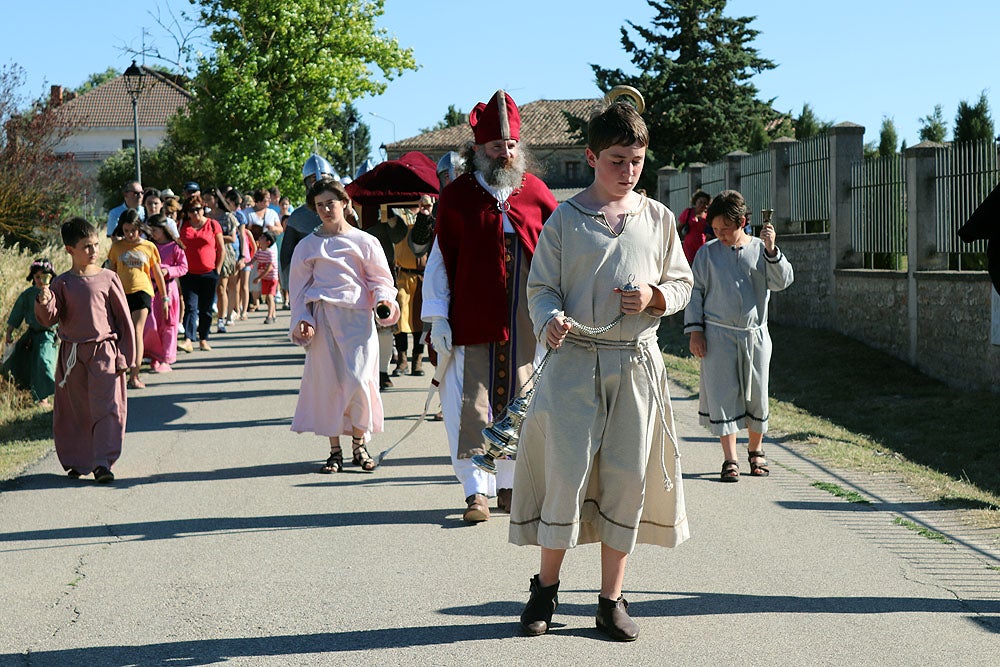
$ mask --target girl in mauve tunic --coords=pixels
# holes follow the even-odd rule
[[[297,244],[293,254],[289,277],[291,301],[290,334],[293,341],[307,350],[299,396],[291,429],[296,432],[309,432],[329,437],[330,453],[321,473],[341,472],[344,459],[338,436],[345,435],[352,437],[353,462],[367,473],[377,466],[364,445],[370,434],[383,431],[383,411],[378,384],[378,344],[373,311],[378,306],[380,326],[390,325],[398,321],[399,313],[392,276],[382,247],[374,237],[350,225],[344,214],[351,202],[342,185],[333,178],[322,178],[314,183],[307,196],[307,205],[318,213],[323,225]]]

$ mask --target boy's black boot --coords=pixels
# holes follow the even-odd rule
[[[606,634],[612,639],[618,641],[634,641],[639,636],[639,625],[627,614],[628,602],[620,595],[617,600],[612,600],[599,596],[596,617],[596,628]]]
[[[520,618],[521,625],[527,635],[536,636],[544,634],[548,631],[552,616],[558,605],[557,595],[559,582],[547,587],[542,587],[539,582],[539,578],[537,574],[530,580],[530,597]]]

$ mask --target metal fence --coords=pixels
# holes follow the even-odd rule
[[[965,244],[957,236],[958,229],[963,225],[982,202],[1000,179],[997,156],[998,146],[992,139],[952,144],[951,150],[942,150],[937,153],[935,186],[937,203],[937,223],[936,238],[938,251],[949,253],[984,253],[986,249],[986,240]]]
[[[829,138],[824,134],[794,143],[789,146],[789,180],[790,214],[789,219],[793,226],[797,223],[801,232],[820,232],[829,230],[829,183],[830,161]]]
[[[766,149],[740,159],[740,191],[744,198],[751,216],[751,223],[756,227],[760,226],[760,211],[773,208],[771,189],[771,151]]]
[[[713,197],[726,189],[726,175],[728,163],[724,161],[719,161],[707,165],[701,169],[701,189]]]
[[[854,250],[861,253],[884,253],[907,254],[906,180],[905,159],[899,154],[893,156],[856,162],[851,167],[851,237]]]
[[[681,212],[690,205],[690,198],[691,196],[689,183],[690,179],[689,174],[683,172],[669,176],[669,198],[667,206],[679,216]]]

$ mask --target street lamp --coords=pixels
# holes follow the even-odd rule
[[[135,155],[134,159],[135,169],[135,180],[141,184],[140,150],[138,130],[137,105],[138,96],[143,92],[143,87],[145,76],[143,69],[136,65],[134,59],[131,64],[123,74],[126,89],[131,99],[133,110],[134,147]]]
[[[396,132],[395,123],[391,120],[373,112],[368,112],[371,116],[378,118],[391,124],[392,126],[393,139],[393,143],[397,142],[396,141]],[[380,147],[380,149],[385,148],[384,142]]]

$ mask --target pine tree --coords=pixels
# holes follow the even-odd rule
[[[920,127],[918,135],[921,141],[929,141],[942,144],[945,140],[947,132],[947,126],[943,114],[941,104],[935,105],[933,113],[919,119]]]
[[[964,100],[959,103],[955,121],[954,136],[954,142],[963,142],[994,138],[994,125],[989,109],[988,101],[984,90],[975,105],[971,105]]]
[[[896,149],[898,142],[898,134],[895,128],[893,120],[889,117],[883,117],[879,138],[878,151],[878,157],[890,157],[895,155],[897,151]]]
[[[758,90],[750,81],[755,74],[776,67],[774,63],[762,57],[751,44],[759,32],[749,27],[754,17],[728,17],[724,15],[726,0],[646,0],[656,12],[650,26],[640,26],[630,21],[621,30],[621,43],[640,74],[628,77],[621,69],[608,69],[592,64],[599,88],[606,91],[619,84],[633,85],[645,96],[646,105],[645,118],[650,130],[652,152],[661,164],[681,165],[698,160],[708,162],[718,159],[730,151],[746,147],[753,132],[755,120],[769,121],[776,116],[769,104],[757,99]]]
[[[808,103],[804,103],[800,115],[795,121],[795,139],[800,140],[804,140],[823,133],[831,127],[832,123],[819,120]]]

